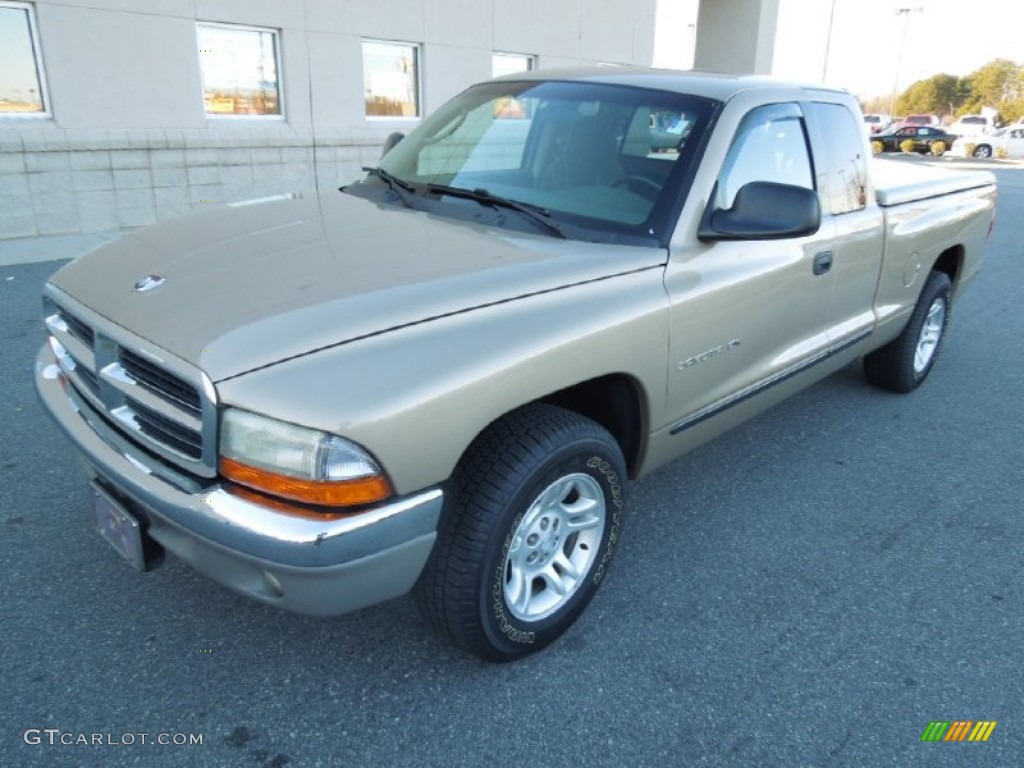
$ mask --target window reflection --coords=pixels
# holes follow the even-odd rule
[[[43,96],[32,24],[29,7],[20,4],[0,3],[0,114],[37,114],[46,112]]]
[[[529,71],[534,68],[534,60],[532,56],[516,54],[494,53],[492,57],[492,77],[498,77]],[[531,116],[530,105],[511,97],[509,97],[496,103],[495,110],[495,117],[502,118],[525,118]]]
[[[197,29],[206,114],[217,116],[234,115],[281,116],[281,104],[277,54],[277,33],[271,30],[204,24],[198,24]]]
[[[419,92],[418,49],[416,45],[363,40],[363,57],[365,112],[366,116],[383,116],[414,117],[419,116]]]

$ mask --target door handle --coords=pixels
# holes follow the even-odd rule
[[[813,273],[815,276],[819,276],[829,272],[833,264],[833,255],[831,251],[826,251],[815,255],[813,262]]]

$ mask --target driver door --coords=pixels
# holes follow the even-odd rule
[[[667,404],[674,435],[725,413],[805,369],[828,353],[827,309],[833,240],[831,223],[825,220],[814,235],[786,239],[724,241],[692,245],[671,255],[665,279],[670,302],[670,362]],[[775,182],[815,189],[815,177],[803,118],[798,104],[777,104],[758,107],[744,116],[720,173],[712,206],[729,209],[738,189],[751,181]]]

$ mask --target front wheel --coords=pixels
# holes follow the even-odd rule
[[[989,159],[992,155],[992,151],[990,146],[983,144],[976,147],[973,153],[973,157],[981,159]]]
[[[433,552],[416,587],[417,602],[426,619],[463,649],[488,661],[509,661],[537,651],[554,641],[575,622],[602,583],[619,539],[624,508],[625,463],[618,445],[605,428],[575,413],[545,404],[536,404],[514,411],[493,424],[473,445],[455,472]]]
[[[929,275],[907,324],[900,336],[885,346],[867,355],[864,360],[864,369],[867,379],[876,386],[896,392],[906,393],[915,389],[925,380],[936,360],[950,317],[952,289],[950,279],[946,274],[932,271]]]

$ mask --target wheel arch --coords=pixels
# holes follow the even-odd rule
[[[622,451],[630,477],[637,476],[645,452],[648,417],[647,398],[640,383],[633,377],[623,373],[615,373],[578,383],[548,395],[540,400],[573,411],[598,423],[610,432]]]
[[[949,278],[953,286],[955,294],[958,284],[958,280],[961,274],[965,257],[965,250],[963,245],[954,245],[941,252],[933,264],[931,270],[946,274]]]
[[[510,413],[537,403],[547,403],[576,413],[592,420],[608,430],[619,446],[625,460],[629,476],[635,479],[643,462],[647,446],[648,398],[641,383],[634,376],[624,373],[611,373],[573,384],[524,403],[497,416],[478,432],[463,451],[458,463],[465,461],[473,452],[475,447],[492,426]]]

